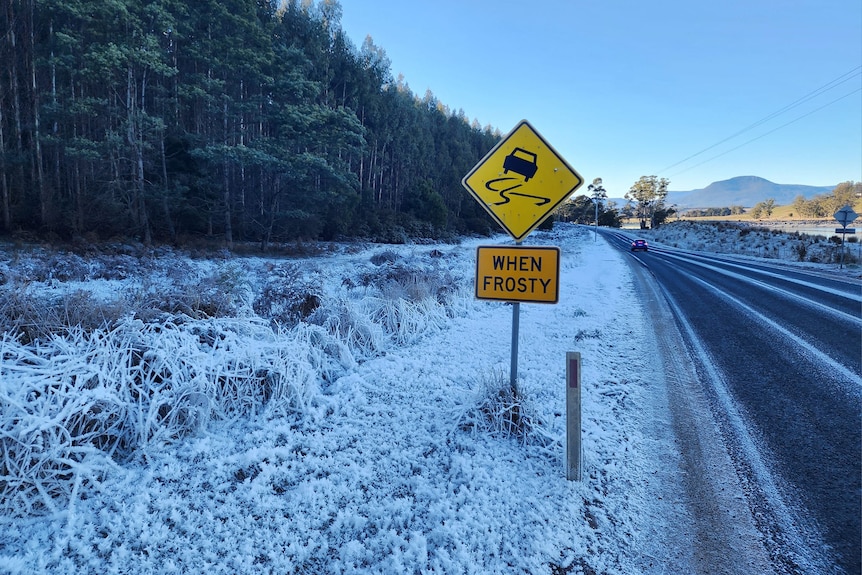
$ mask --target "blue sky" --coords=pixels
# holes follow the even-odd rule
[[[858,0],[533,0],[342,0],[342,27],[358,47],[368,35],[387,54],[394,77],[400,74],[417,96],[429,90],[448,107],[506,133],[526,118],[588,182],[600,176],[610,197],[621,197],[640,176],[653,174],[671,179],[670,190],[700,189],[715,181],[746,175],[760,176],[777,183],[825,186],[862,178],[862,3]]]

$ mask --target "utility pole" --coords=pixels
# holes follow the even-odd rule
[[[588,188],[592,193],[592,198],[595,204],[595,229],[594,242],[597,241],[598,217],[598,210],[600,199],[608,198],[605,190],[602,186],[602,178],[595,178]]]

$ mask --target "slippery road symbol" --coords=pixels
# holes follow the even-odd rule
[[[518,196],[530,198],[537,200],[535,205],[540,206],[548,203],[552,200],[547,197],[524,193],[510,191],[520,187],[534,177],[538,169],[537,154],[516,146],[513,151],[504,158],[503,167],[503,173],[507,175],[510,171],[518,174],[523,177],[523,184],[519,178],[510,176],[493,179],[485,182],[485,189],[500,194],[502,200],[491,205],[502,205],[511,201],[510,196]],[[513,185],[509,185],[513,181],[518,181]]]

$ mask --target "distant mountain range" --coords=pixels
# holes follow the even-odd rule
[[[706,188],[687,191],[670,191],[666,199],[667,205],[674,205],[679,209],[705,208],[738,206],[751,207],[760,202],[772,198],[778,206],[791,204],[796,197],[801,195],[807,199],[830,192],[837,186],[815,186],[788,184],[777,184],[763,178],[752,176],[741,176],[710,184]],[[626,200],[617,200],[622,206]]]

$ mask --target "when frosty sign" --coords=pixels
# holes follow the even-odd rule
[[[477,250],[477,265],[475,290],[477,299],[483,299],[516,302],[557,303],[559,299],[559,269],[560,251],[558,247],[493,246],[479,246]]]

